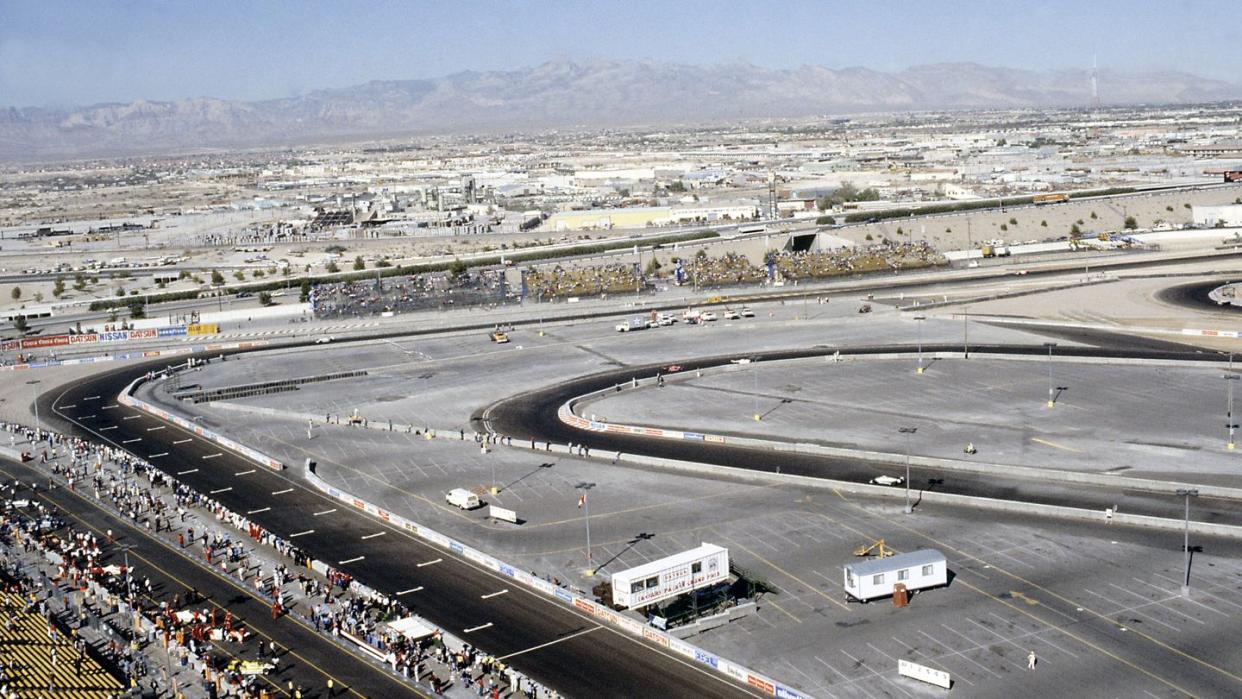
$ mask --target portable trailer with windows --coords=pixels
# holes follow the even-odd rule
[[[902,554],[844,565],[844,585],[847,595],[862,602],[892,595],[897,584],[902,584],[910,592],[947,585],[947,561],[943,554],[933,549],[925,549]]]
[[[630,569],[613,573],[611,579],[613,604],[622,608],[636,608],[645,606],[724,581],[729,576],[729,556],[726,548],[704,542],[700,547],[679,553]]]

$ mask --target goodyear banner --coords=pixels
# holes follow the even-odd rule
[[[211,335],[219,333],[219,325],[215,323],[211,323],[209,324],[192,324],[187,327],[187,334],[191,336]]]

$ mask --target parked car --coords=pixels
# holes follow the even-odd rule
[[[314,341],[314,344],[326,344],[331,342],[334,340],[334,336],[322,336],[318,338]]]
[[[903,484],[906,480],[902,477],[897,477],[885,475],[881,475],[870,479],[869,483],[874,484],[888,486],[895,486]]]
[[[745,318],[750,318],[755,316],[754,312],[750,307],[745,307],[740,310],[740,315]]]
[[[718,320],[717,315],[713,312],[708,311],[701,314],[700,319],[704,322],[710,322]]]
[[[740,319],[741,315],[738,311],[731,309],[726,309],[723,313],[723,318],[727,320],[733,320]]]

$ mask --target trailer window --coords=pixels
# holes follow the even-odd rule
[[[647,589],[658,587],[659,583],[659,579],[657,575],[656,577],[646,578],[645,585]]]
[[[644,585],[642,581],[632,582],[630,588],[630,593],[635,594],[640,593],[644,589]]]
[[[902,569],[898,571],[897,577],[898,581],[908,580],[909,578],[910,569]]]
[[[693,562],[691,565],[691,571],[692,575],[701,573],[702,569],[702,562]]]
[[[882,585],[884,582],[884,575],[883,573],[877,574],[873,576],[873,585]]]
[[[933,573],[933,565],[929,564],[922,567],[922,575],[925,577],[931,576]]]

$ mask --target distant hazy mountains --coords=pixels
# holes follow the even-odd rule
[[[0,109],[0,158],[8,160],[67,158],[176,151],[213,147],[272,146],[347,138],[376,138],[407,134],[549,127],[630,125],[703,121],[755,117],[952,108],[993,108],[1091,105],[1090,80],[1087,71],[1034,72],[961,63],[920,66],[890,74],[856,67],[837,70],[816,66],[776,71],[749,65],[696,66],[655,62],[602,60],[586,62],[556,61],[528,68],[502,72],[463,72],[436,79],[374,82],[347,88],[320,90],[299,97],[250,102],[202,98],[175,101],[96,105],[69,110],[26,108]],[[1099,77],[1101,100],[1106,104],[1207,102],[1242,98],[1242,86],[1176,72],[1121,74],[1105,71]]]

